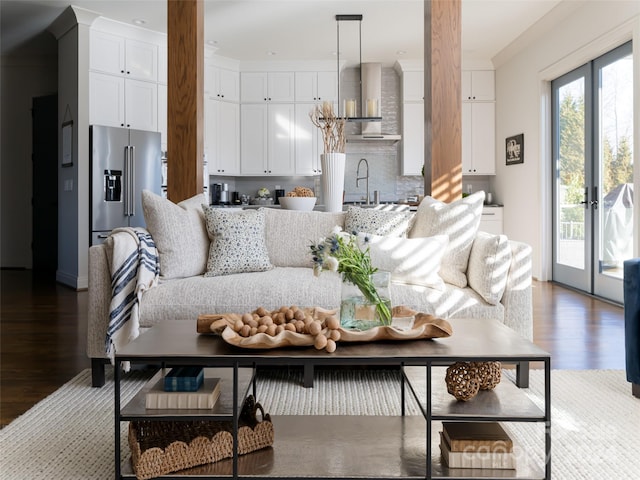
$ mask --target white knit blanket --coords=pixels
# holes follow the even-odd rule
[[[110,262],[112,296],[109,311],[109,321],[106,338],[106,352],[113,362],[116,351],[134,339],[139,335],[139,303],[143,292],[156,284],[159,276],[159,257],[154,241],[146,229],[140,228],[118,228],[113,231],[106,241],[110,246],[111,257]],[[128,370],[127,364],[124,370]]]

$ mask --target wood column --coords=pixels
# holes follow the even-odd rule
[[[425,113],[425,165],[424,169],[425,195],[429,195],[444,202],[449,202],[461,198],[462,188],[461,86],[461,0],[424,0],[424,63],[425,93],[424,97]]]
[[[203,99],[204,73],[204,7],[203,0],[167,0],[168,32],[168,154],[167,176],[168,198],[174,202],[178,202],[202,192],[203,188],[203,143],[204,103]]]

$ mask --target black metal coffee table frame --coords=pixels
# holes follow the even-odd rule
[[[227,344],[218,337],[195,334],[195,327],[181,322],[165,322],[153,328],[117,353],[114,370],[115,392],[115,460],[116,478],[135,478],[128,461],[122,466],[120,451],[120,425],[122,421],[141,420],[221,420],[233,422],[234,454],[232,459],[162,477],[167,478],[276,478],[280,479],[395,478],[484,478],[551,479],[551,454],[550,355],[497,321],[451,320],[454,333],[450,338],[401,342],[341,343],[333,354],[309,348],[286,348],[270,350],[240,349]],[[250,389],[256,396],[255,367],[285,365],[333,366],[393,366],[402,368],[401,397],[401,417],[345,416],[273,416],[276,438],[273,448],[239,457],[236,452],[239,409]],[[525,464],[512,471],[499,470],[485,471],[445,468],[433,451],[433,421],[459,421],[544,422],[545,466]],[[224,390],[214,410],[145,410],[143,391],[123,407],[120,396],[121,364],[125,361],[144,364],[195,365],[219,368],[226,385],[234,385]],[[458,361],[496,361],[518,365],[528,362],[543,362],[545,375],[544,410],[539,409],[514,383],[503,381],[488,395],[477,395],[478,401],[458,402],[447,394],[443,381],[436,380],[447,365]],[[420,406],[421,416],[405,416],[406,386]]]

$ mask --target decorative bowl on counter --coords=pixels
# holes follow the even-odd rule
[[[317,197],[285,197],[287,196],[278,198],[282,209],[291,210],[310,211],[313,210],[317,200]]]

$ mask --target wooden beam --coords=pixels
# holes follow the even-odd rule
[[[168,28],[168,154],[167,177],[168,199],[178,202],[202,192],[203,188],[203,143],[204,103],[203,99],[204,73],[204,7],[203,0],[168,0],[167,4]]]
[[[460,198],[462,191],[461,82],[461,0],[424,0],[424,18],[425,125],[425,166],[424,170],[425,193],[447,203]]]

